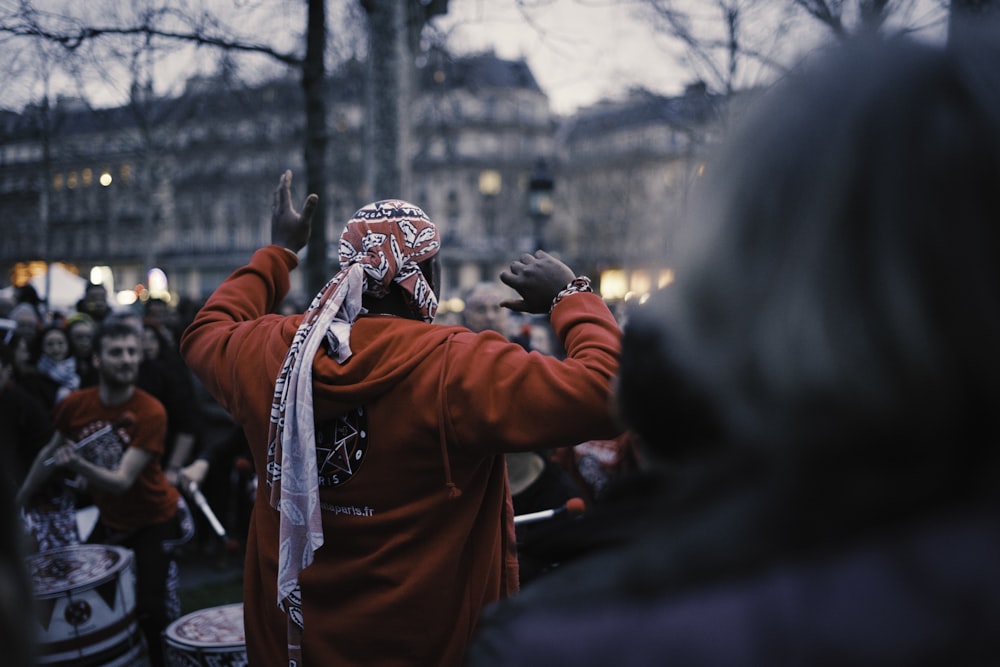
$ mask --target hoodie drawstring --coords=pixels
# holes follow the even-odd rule
[[[453,334],[445,340],[443,361],[439,381],[439,394],[441,398],[439,405],[439,441],[445,475],[445,485],[448,490],[448,499],[454,499],[461,496],[462,492],[453,481],[447,447],[446,431],[449,423],[446,407],[445,394],[448,355]]]

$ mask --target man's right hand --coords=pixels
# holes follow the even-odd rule
[[[521,296],[520,300],[509,299],[501,302],[501,306],[520,312],[538,314],[548,313],[555,298],[576,276],[566,264],[540,249],[533,254],[525,254],[510,264],[510,268],[500,274],[500,280],[515,290]]]
[[[288,249],[296,253],[307,245],[311,231],[312,220],[318,201],[318,195],[310,194],[305,200],[301,213],[295,211],[291,203],[291,188],[292,174],[291,170],[286,170],[282,175],[273,196],[271,226],[271,243]]]

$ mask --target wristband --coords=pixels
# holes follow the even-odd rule
[[[564,298],[573,294],[584,293],[593,293],[593,290],[590,277],[585,276],[579,276],[574,279],[561,291],[554,298],[549,311],[550,315],[553,307]]]

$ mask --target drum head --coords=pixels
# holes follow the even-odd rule
[[[117,577],[119,572],[131,562],[132,554],[130,550],[120,547],[105,545],[73,545],[37,554],[29,557],[28,564],[33,581],[36,598],[43,598],[61,594],[71,590],[85,590],[99,585]]]
[[[245,646],[245,638],[243,620],[243,603],[234,603],[192,612],[178,619],[169,625],[166,631],[166,640],[171,644],[201,649],[210,649],[215,650]]]

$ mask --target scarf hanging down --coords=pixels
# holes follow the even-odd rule
[[[384,200],[361,207],[347,224],[338,244],[341,269],[319,292],[309,306],[294,337],[277,378],[270,416],[266,473],[271,505],[279,511],[278,605],[288,616],[289,665],[301,665],[301,636],[303,625],[299,573],[313,562],[314,552],[324,544],[319,496],[312,389],[312,363],[321,344],[326,341],[328,354],[343,364],[351,357],[350,330],[362,310],[362,296],[386,297],[393,282],[401,288],[415,314],[429,323],[437,310],[437,299],[418,264],[439,252],[440,240],[436,227],[419,207],[400,200]]]

